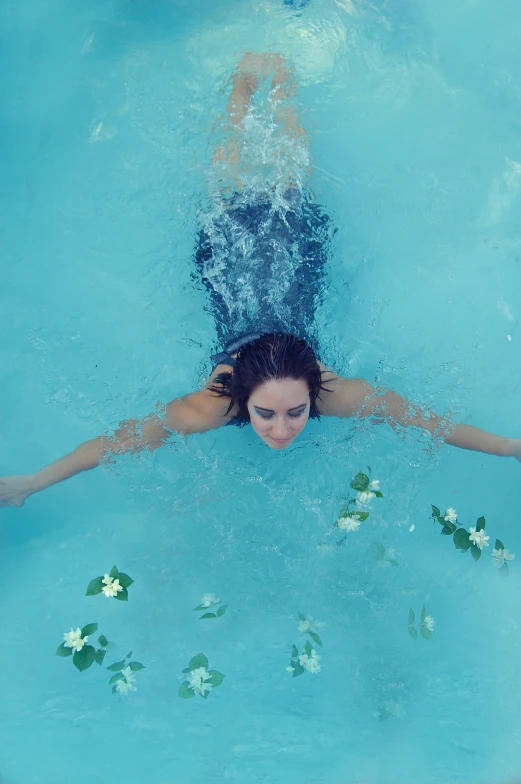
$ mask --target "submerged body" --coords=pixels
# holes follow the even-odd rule
[[[258,436],[274,450],[286,449],[303,430],[310,416],[369,417],[396,427],[411,426],[429,430],[438,440],[463,448],[521,459],[521,439],[503,438],[419,408],[390,390],[375,389],[363,379],[345,379],[328,370],[317,357],[319,346],[314,319],[315,310],[324,292],[325,269],[333,227],[326,213],[311,198],[304,182],[309,169],[308,140],[293,102],[295,83],[290,65],[278,55],[245,54],[232,78],[233,87],[226,116],[228,139],[217,148],[214,158],[214,179],[219,186],[211,188],[210,206],[199,234],[195,263],[208,290],[220,351],[216,356],[217,364],[203,389],[177,398],[144,419],[123,422],[114,434],[94,438],[36,473],[0,479],[0,505],[22,506],[28,496],[83,471],[113,460],[113,455],[145,449],[153,450],[164,444],[172,434],[200,433],[235,422],[250,423]],[[270,77],[272,82],[269,100],[273,115],[270,121],[268,143],[261,139],[261,173],[252,172],[252,158],[244,135],[254,128],[251,99],[261,83]],[[271,174],[266,175],[266,149],[273,158]]]

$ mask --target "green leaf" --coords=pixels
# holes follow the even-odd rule
[[[119,671],[123,669],[126,665],[126,661],[118,661],[107,667],[108,671]]]
[[[389,559],[389,563],[393,566],[395,567],[399,566],[399,564],[396,560],[392,559]]]
[[[199,619],[206,619],[215,618],[218,616],[214,613],[206,613]]]
[[[408,631],[411,637],[415,640],[417,639],[417,630],[413,627],[408,627]]]
[[[304,645],[304,652],[309,656],[311,655],[312,651],[312,646],[310,642],[309,641],[305,641],[307,642]]]
[[[349,516],[359,520],[362,522],[366,521],[369,516],[370,513],[368,511],[354,510],[347,516]]]
[[[350,483],[350,487],[360,492],[366,491],[368,487],[369,483],[369,478],[365,473],[359,472]]]
[[[453,540],[456,548],[466,552],[471,546],[471,542],[469,538],[469,534],[464,528],[460,528],[454,533]]]
[[[481,516],[477,521],[476,527],[476,531],[480,531],[485,529],[486,523],[485,517]]]
[[[100,648],[96,651],[95,656],[95,661],[98,665],[102,665],[104,659],[106,654],[106,651]]]
[[[56,655],[62,657],[68,657],[72,655],[72,649],[68,647],[64,647],[66,646],[63,642],[57,649],[56,651]]]
[[[109,574],[109,576],[113,578],[113,579],[118,578],[119,573],[117,567],[115,566],[113,566]]]
[[[495,543],[495,549],[499,550],[500,549],[505,549],[503,544],[502,541],[496,538]]]
[[[316,644],[322,647],[322,643],[321,639],[317,633],[315,632],[309,631],[309,635]]]
[[[443,535],[452,535],[456,529],[455,525],[454,528],[448,526],[444,526],[441,531],[440,533]]]
[[[93,634],[97,631],[98,627],[98,623],[90,623],[92,624],[88,624],[82,628],[81,633],[81,637],[83,638],[87,636],[89,636]]]
[[[184,681],[180,686],[178,692],[178,696],[185,699],[191,698],[195,696],[195,692],[189,687],[189,681]]]
[[[133,579],[129,577],[129,575],[125,573],[119,572],[118,575],[119,583],[125,588],[131,587],[129,586],[134,583]]]
[[[95,578],[89,582],[86,592],[86,596],[92,595],[96,595],[102,592],[102,587],[103,585],[102,580],[102,576],[98,576],[100,577]]]
[[[109,685],[121,680],[125,680],[124,676],[120,673],[117,673],[111,677],[109,681]]]
[[[76,651],[73,656],[73,663],[77,668],[78,670],[83,671],[87,669],[94,663],[95,659],[95,654],[96,652],[94,647],[90,645],[85,645],[80,651]]]
[[[203,605],[198,605],[197,607],[193,608],[193,611],[202,611],[207,609],[207,606]]]
[[[208,691],[205,692],[200,694],[200,696],[204,699],[208,699],[210,692]]]
[[[370,491],[378,498],[382,498],[384,497],[382,492],[380,491]]]
[[[182,673],[186,673],[190,672],[190,668],[187,667],[182,670]]]
[[[222,617],[225,613],[227,609],[228,605],[223,605],[217,609],[217,616],[220,617]]]
[[[426,616],[427,616],[427,612],[425,606],[422,607],[421,615],[421,619],[422,623],[424,621]]]
[[[117,593],[114,598],[120,601],[128,601],[128,593],[127,588],[124,587],[122,591]]]
[[[140,664],[142,663],[136,662],[135,661],[129,663],[130,670],[136,672],[141,670],[144,669],[144,665]]]
[[[292,677],[297,677],[301,675],[305,672],[304,667],[298,662],[296,662],[293,670]]]
[[[132,657],[133,653],[131,650],[126,656],[126,660],[130,659]]]
[[[415,617],[415,613],[413,609],[411,608],[409,611],[408,620],[408,624],[411,625],[414,623]]]
[[[304,621],[306,620],[306,616],[300,612],[298,612],[298,616],[299,620]]]
[[[115,685],[112,688],[112,693],[116,693],[117,691],[117,689]]]
[[[208,670],[211,677],[208,682],[214,687],[218,687],[223,683],[225,676],[221,673],[217,671],[213,670]]]
[[[424,626],[422,626],[420,630],[420,633],[423,638],[427,640],[431,640],[433,635],[431,631]]]
[[[192,658],[189,663],[189,667],[190,671],[201,667],[208,668],[208,660],[204,653],[199,653]]]
[[[374,542],[370,547],[368,553],[376,560],[382,560],[385,555],[385,549],[384,545],[379,542]]]
[[[432,511],[432,517],[439,517],[441,513],[439,508],[433,505],[431,505]]]
[[[472,544],[471,547],[471,551],[473,558],[477,561],[479,560],[482,554],[482,550],[474,544]]]
[[[99,644],[103,647],[107,647],[109,643],[107,639],[104,635],[100,635],[98,638],[98,640]]]
[[[293,658],[291,659],[298,657],[298,649],[293,644],[291,656]]]

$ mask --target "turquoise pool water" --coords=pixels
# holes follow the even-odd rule
[[[521,146],[520,8],[511,1],[368,2],[313,0],[301,10],[278,0],[170,2],[7,1],[0,12],[3,40],[3,195],[2,380],[4,416],[1,474],[31,472],[78,444],[197,386],[208,372],[216,335],[204,288],[193,276],[194,237],[206,198],[215,120],[226,104],[229,78],[242,50],[277,51],[294,60],[315,166],[310,185],[336,224],[326,295],[317,316],[325,362],[343,374],[365,376],[467,422],[510,436],[520,436]],[[292,448],[271,453],[251,431],[229,428],[180,441],[151,455],[121,458],[109,469],[86,473],[29,499],[23,509],[2,509],[0,552],[3,645],[0,654],[0,780],[20,784],[61,781],[172,784],[389,784],[512,781],[521,769],[519,463],[448,448],[434,449],[412,432],[404,440],[388,428],[322,420],[311,423]],[[455,508],[467,528],[484,514],[489,534],[518,555],[506,580],[493,566],[490,546],[479,562],[459,553],[430,519],[431,503]],[[368,463],[385,496],[372,504],[370,518],[340,546],[333,528],[354,475]],[[54,652],[67,630],[92,622],[114,643],[103,665],[81,673]],[[305,644],[297,629],[299,611],[322,622],[321,673],[294,678],[287,671],[293,644]],[[226,679],[206,700],[177,697],[189,659],[202,650]],[[88,581],[116,565],[134,579],[128,604],[84,594]],[[126,697],[111,693],[107,666],[130,651],[146,668],[136,674],[137,690]],[[432,640],[412,640],[407,631],[408,612],[424,606],[437,622]],[[215,592],[229,607],[222,619],[201,621],[193,610],[206,592]]]

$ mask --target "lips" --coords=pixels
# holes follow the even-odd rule
[[[277,439],[272,437],[272,439],[275,443],[279,444],[283,444],[289,442],[290,438],[284,439]]]

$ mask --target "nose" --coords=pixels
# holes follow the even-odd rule
[[[271,435],[275,438],[282,439],[289,437],[290,431],[288,425],[284,417],[277,417],[275,421]]]

